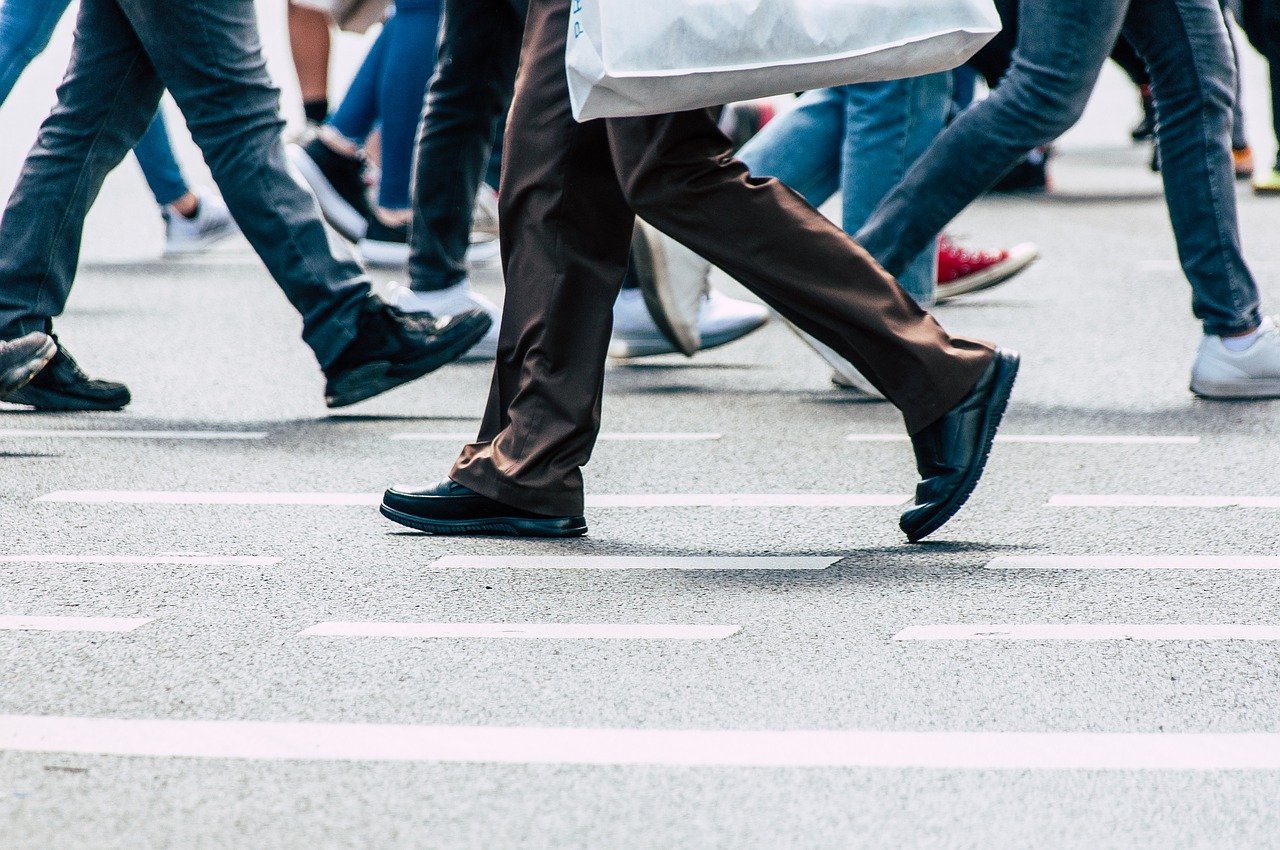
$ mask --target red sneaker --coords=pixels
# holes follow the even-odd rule
[[[1038,247],[1032,243],[1023,243],[1007,250],[989,251],[971,250],[962,248],[945,235],[940,238],[936,298],[938,303],[963,295],[991,288],[1013,278],[1040,257]]]

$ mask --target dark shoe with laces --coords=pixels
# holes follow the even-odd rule
[[[358,243],[358,250],[368,266],[383,268],[404,268],[408,263],[410,254],[409,239],[409,224],[387,225],[375,216],[370,221],[365,235]]]
[[[1019,354],[1003,349],[997,349],[992,363],[970,392],[959,404],[940,419],[911,437],[921,480],[916,490],[915,505],[901,516],[900,526],[911,542],[918,542],[944,525],[964,505],[980,479],[1000,422],[1007,407],[1020,363]]]
[[[57,337],[50,334],[51,341],[59,348],[46,367],[41,370],[22,388],[0,396],[0,400],[15,404],[30,406],[38,410],[54,412],[77,411],[114,411],[122,409],[131,402],[131,395],[126,385],[118,382],[91,379],[85,374],[67,351],[58,344]]]
[[[494,501],[446,478],[434,487],[420,491],[407,491],[394,488],[386,490],[380,510],[382,515],[393,522],[433,535],[479,536],[486,535],[565,538],[584,535],[588,531],[584,516],[555,517],[528,512]]]
[[[367,197],[367,188],[364,178],[366,164],[363,157],[344,156],[331,149],[317,135],[304,145],[290,144],[287,149],[289,160],[314,194],[325,220],[347,239],[355,243],[364,237],[374,213]]]
[[[363,305],[359,316],[356,337],[333,364],[326,370],[326,404],[331,408],[345,407],[368,399],[425,375],[461,357],[485,335],[493,321],[489,314],[479,309],[439,318],[423,313],[407,314],[371,295]]]
[[[0,397],[13,392],[24,386],[50,362],[57,352],[57,347],[52,338],[43,333],[35,332],[12,341],[0,341]]]

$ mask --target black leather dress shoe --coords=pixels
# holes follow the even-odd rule
[[[584,516],[554,517],[528,512],[494,501],[450,480],[446,479],[433,487],[422,491],[412,492],[390,489],[386,491],[380,510],[383,516],[392,521],[429,534],[444,535],[503,535],[537,537],[574,537],[586,534],[588,530]]]
[[[955,408],[912,438],[918,469],[922,479],[916,490],[915,505],[901,516],[900,527],[912,542],[918,542],[944,525],[966,502],[981,476],[1000,422],[1008,404],[1021,359],[1017,353],[998,348],[992,363],[968,395]]]

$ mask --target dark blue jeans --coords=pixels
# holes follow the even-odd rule
[[[892,274],[900,274],[955,216],[991,186],[1030,149],[1053,141],[1080,119],[1101,68],[1122,30],[1151,71],[1166,200],[1183,268],[1193,291],[1193,309],[1208,334],[1229,335],[1251,330],[1260,323],[1259,293],[1241,251],[1230,140],[1235,86],[1235,66],[1221,8],[1216,0],[1094,0],[1085,2],[1022,0],[1013,65],[989,98],[967,109],[946,129],[877,209],[856,237]]]
[[[76,273],[84,219],[105,178],[149,128],[165,86],[172,93],[236,221],[303,320],[303,339],[312,347],[322,368],[330,365],[354,338],[356,318],[370,290],[369,280],[346,248],[329,238],[312,197],[289,176],[283,146],[278,90],[272,85],[261,50],[254,0],[82,0],[72,59],[55,108],[43,124],[0,223],[0,339],[12,339],[31,331],[46,330],[65,305]]]
[[[398,0],[395,14],[389,19],[368,53],[341,104],[329,122],[341,135],[361,145],[376,126],[381,128],[381,147],[382,153],[379,205],[387,209],[409,209],[415,135],[420,121],[427,84],[435,66],[440,17],[440,0]]]
[[[4,103],[21,74],[34,58],[44,50],[71,0],[5,0],[0,6],[0,104]],[[144,176],[158,204],[162,206],[172,203],[187,194],[189,188],[174,155],[162,114],[158,112],[155,119],[135,148],[135,154]]]

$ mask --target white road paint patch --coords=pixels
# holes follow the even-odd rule
[[[0,563],[85,564],[108,565],[243,566],[272,566],[280,564],[284,559],[265,557],[218,556],[206,556],[167,554],[151,556],[72,555],[25,554],[0,556]]]
[[[447,569],[602,570],[748,571],[768,570],[775,571],[825,570],[842,560],[842,556],[830,557],[729,557],[707,556],[683,557],[610,556],[444,556],[430,564],[431,569]]]
[[[0,715],[0,751],[172,758],[421,762],[436,763],[774,767],[915,768],[953,770],[1164,770],[1207,771],[1280,769],[1280,733],[1155,734],[1151,733],[895,732],[846,730],[693,730],[383,725],[230,721],[125,720],[121,719]]]
[[[670,432],[631,433],[627,432],[604,432],[599,435],[598,441],[637,442],[693,442],[722,440],[723,434],[718,433]],[[475,433],[451,433],[407,432],[392,435],[390,439],[394,441],[419,441],[457,443],[468,443],[475,440]]]
[[[998,434],[995,442],[1014,444],[1112,445],[1198,445],[1202,439],[1197,436],[1119,435],[1058,435],[1036,434]],[[909,443],[909,436],[897,434],[851,434],[846,437],[849,442],[864,443]]]
[[[379,494],[351,493],[253,492],[107,491],[57,491],[37,498],[39,502],[94,504],[236,505],[323,506],[377,506],[382,501]],[[587,508],[654,508],[677,507],[757,508],[780,507],[824,508],[895,506],[903,504],[909,497],[904,495],[880,494],[625,494],[586,496]]]
[[[1065,494],[1051,496],[1049,505],[1055,507],[1084,507],[1107,508],[1144,507],[1169,508],[1218,508],[1233,507],[1256,508],[1280,508],[1280,497],[1274,496],[1147,495],[1114,494],[1106,495],[1088,495]]]
[[[987,564],[987,569],[1002,570],[1028,569],[1033,570],[1280,570],[1280,557],[1272,556],[1177,556],[1158,555],[1154,556],[1005,556],[995,558]]]
[[[48,631],[71,632],[130,632],[153,621],[153,618],[73,617],[5,615],[0,617],[0,631]]]
[[[271,435],[267,432],[233,431],[206,431],[184,430],[162,431],[124,430],[92,430],[88,429],[68,430],[38,429],[0,429],[0,438],[46,438],[121,439],[195,441],[251,441],[264,440]]]
[[[576,640],[582,639],[603,640],[721,640],[738,633],[742,627],[735,625],[596,624],[516,623],[406,623],[384,622],[326,622],[301,631],[301,636],[477,639]]]
[[[979,641],[983,640],[1012,641],[1030,640],[1053,641],[1217,641],[1221,640],[1264,641],[1280,640],[1280,625],[1203,624],[948,624],[908,627],[894,637],[899,641]]]

